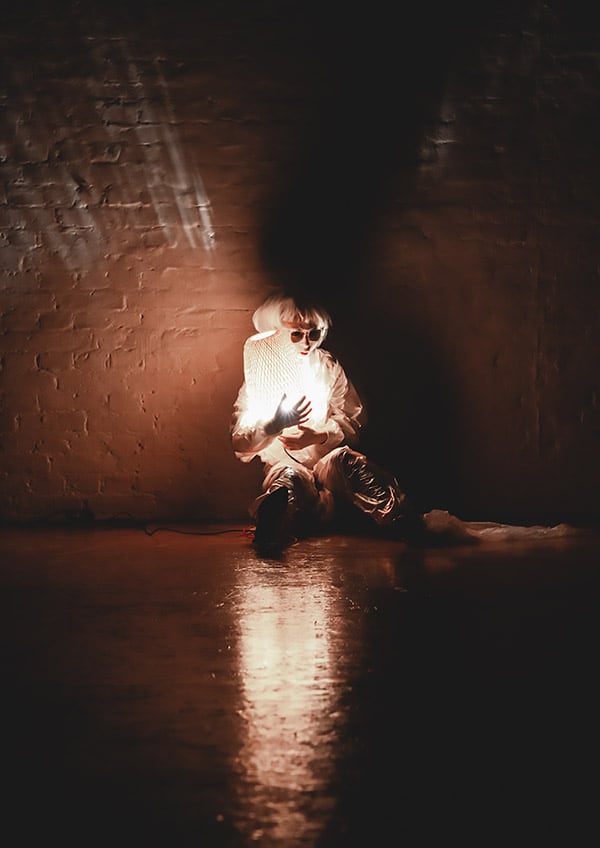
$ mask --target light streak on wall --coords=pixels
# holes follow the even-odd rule
[[[83,65],[80,76],[72,79],[60,71],[29,67],[16,61],[7,67],[10,108],[2,110],[0,160],[5,184],[0,247],[0,270],[10,277],[41,265],[49,249],[71,274],[86,273],[100,262],[122,253],[138,253],[143,234],[152,233],[152,247],[186,247],[212,252],[217,246],[211,203],[204,181],[189,149],[185,152],[178,129],[187,116],[175,114],[169,89],[157,59],[143,72],[128,56],[129,48],[124,38],[96,38],[86,52],[87,69]],[[77,111],[71,107],[76,85]],[[87,106],[81,96],[87,93]]]

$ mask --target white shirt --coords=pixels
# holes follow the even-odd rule
[[[339,363],[328,351],[316,348],[307,355],[306,368],[312,379],[311,388],[306,389],[307,397],[311,402],[314,411],[306,425],[327,434],[327,439],[321,444],[312,445],[292,453],[287,453],[277,435],[273,436],[265,433],[264,427],[268,420],[252,420],[246,382],[242,384],[235,401],[231,427],[232,436],[243,436],[248,447],[243,452],[235,451],[236,458],[249,463],[256,455],[270,469],[276,466],[289,465],[291,458],[311,470],[319,460],[342,443],[352,444],[356,442],[359,431],[365,422],[365,410],[356,390]],[[287,428],[282,434],[297,432],[296,428]]]

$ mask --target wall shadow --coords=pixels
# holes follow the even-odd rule
[[[388,303],[372,298],[369,291],[374,239],[391,203],[410,207],[419,170],[422,143],[430,127],[437,123],[448,77],[461,66],[474,63],[482,31],[492,25],[498,2],[478,4],[465,0],[456,4],[401,4],[401,9],[381,3],[370,4],[368,15],[336,14],[335,3],[321,19],[311,46],[319,51],[327,84],[312,92],[317,116],[313,130],[302,137],[304,147],[295,166],[282,185],[263,230],[262,258],[275,284],[302,301],[317,300],[330,310],[335,326],[326,344],[341,360],[369,409],[369,426],[360,447],[373,459],[389,467],[421,508],[446,507],[454,480],[454,419],[457,413],[451,375],[446,372],[425,314],[395,309],[393,291]]]
[[[263,228],[261,249],[264,262],[277,285],[332,303],[356,290],[367,267],[372,239],[390,198],[390,186],[404,185],[404,196],[409,199],[419,165],[419,151],[427,128],[437,120],[448,74],[477,51],[478,36],[497,3],[478,4],[465,0],[453,5],[438,2],[421,7],[417,4],[370,4],[367,17],[361,9],[353,13],[345,5],[343,15],[333,3],[318,11],[311,3],[305,9],[306,16],[295,21],[298,30],[309,21],[307,31],[295,36],[307,38],[307,51],[316,52],[322,75],[317,81],[307,80],[316,118],[298,133],[299,158],[282,183]]]

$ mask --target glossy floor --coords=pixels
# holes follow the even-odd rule
[[[65,846],[279,846],[283,848],[455,844],[543,845],[549,838],[575,846],[596,832],[599,541],[595,537],[526,543],[509,542],[419,550],[381,539],[342,535],[299,542],[279,561],[258,559],[244,527],[148,529],[91,527],[71,530],[8,528],[0,531],[0,579],[3,688],[3,830],[17,835],[4,844],[35,847],[48,841]]]

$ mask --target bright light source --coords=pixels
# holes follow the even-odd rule
[[[243,424],[253,426],[256,422],[270,420],[285,393],[286,405],[289,409],[304,395],[311,401],[313,413],[308,423],[312,426],[325,420],[327,409],[327,385],[322,377],[320,367],[314,368],[320,360],[311,360],[311,356],[302,356],[297,345],[293,345],[288,330],[278,330],[258,333],[247,339],[244,346],[244,370],[248,405],[243,418]]]

